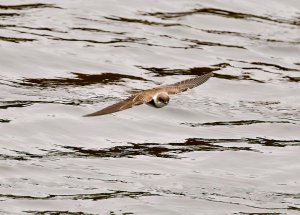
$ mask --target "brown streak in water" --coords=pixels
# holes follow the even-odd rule
[[[109,20],[124,22],[134,23],[138,23],[146,25],[152,25],[168,27],[173,26],[182,26],[181,24],[175,23],[167,23],[155,22],[146,20],[138,19],[129,18],[119,17],[103,17]]]
[[[115,158],[126,157],[131,158],[137,156],[150,156],[166,158],[178,158],[178,154],[197,151],[219,151],[232,150],[236,151],[241,150],[254,151],[249,147],[226,147],[214,144],[219,142],[218,140],[204,139],[187,139],[186,142],[180,143],[170,143],[166,144],[150,143],[138,143],[140,144],[131,143],[130,145],[120,146],[115,146],[110,148],[102,149],[84,149],[83,147],[65,146],[61,146],[66,149],[71,150],[71,152],[54,152],[49,154],[50,157],[60,155],[58,156],[83,157],[111,157]],[[222,139],[220,142],[221,143],[225,142]],[[229,142],[231,140],[226,140]]]
[[[160,146],[157,144],[131,144],[128,146],[117,146],[106,149],[84,149],[83,147],[79,147],[63,146],[63,148],[70,150],[72,150],[72,152],[62,152],[66,155],[65,156],[78,157],[76,156],[83,157],[110,157],[115,158],[126,157],[131,158],[133,157],[142,155],[147,156],[151,156],[167,158],[174,158],[174,156],[165,153],[173,151],[172,152],[176,151],[176,149],[174,150],[166,148],[167,147]]]
[[[134,198],[134,199],[145,196],[159,196],[159,194],[154,194],[147,192],[139,192],[121,191],[117,190],[119,191],[115,191],[108,193],[96,193],[84,194],[64,195],[57,195],[51,194],[44,197],[32,196],[13,195],[11,194],[0,194],[0,198],[11,199],[19,199],[44,200],[54,199],[59,200],[65,199],[78,200],[91,200],[95,201],[100,200],[115,198]]]
[[[246,74],[240,75],[242,76],[237,76],[225,74],[222,74],[214,73],[214,77],[217,78],[231,80],[249,80],[254,81],[260,83],[266,83],[263,81],[251,78],[250,75]]]
[[[300,144],[300,140],[280,140],[270,139],[258,137],[256,138],[251,138],[233,139],[198,139],[200,138],[193,139],[191,140],[206,141],[212,143],[217,143],[236,142],[245,142],[249,144],[257,144],[265,146],[279,147],[294,146],[299,146]]]
[[[136,67],[152,72],[156,74],[156,76],[177,75],[199,75],[204,74],[210,72],[214,72],[214,73],[213,77],[222,79],[233,80],[249,80],[254,81],[260,83],[264,83],[266,82],[262,81],[251,78],[249,74],[244,74],[240,76],[236,76],[232,75],[215,73],[214,71],[217,71],[232,65],[226,63],[222,63],[220,64],[214,65],[211,67],[198,67],[187,69],[172,69],[164,68],[148,67],[136,66]]]
[[[300,211],[300,207],[290,206],[289,205],[287,209],[290,210]],[[297,196],[296,199],[299,199],[299,196]]]
[[[157,76],[176,75],[200,75],[219,70],[228,66],[230,66],[230,64],[222,63],[221,64],[217,64],[210,67],[196,67],[188,69],[171,69],[165,68],[149,67],[137,66],[135,67],[149,71],[153,73]]]
[[[17,108],[21,108],[29,106],[36,103],[52,103],[54,102],[50,102],[36,101],[1,101],[0,105],[0,109]]]
[[[30,32],[19,30],[13,29],[13,31],[24,34],[28,34],[37,36],[46,37],[49,39],[58,40],[63,40],[63,38],[56,37],[52,35],[48,34],[42,34],[38,33]],[[65,32],[60,32],[63,33],[67,33]],[[55,32],[59,32],[61,31],[57,31]],[[39,29],[34,29],[37,30]]]
[[[256,144],[269,147],[277,147],[300,146],[300,140],[278,140],[259,137],[255,138],[221,139],[190,138],[181,143],[170,143],[166,144],[152,143],[131,143],[128,145],[118,146],[102,149],[87,149],[82,147],[68,146],[60,146],[69,151],[52,150],[47,153],[42,155],[13,150],[20,155],[14,156],[0,155],[0,160],[18,160],[41,159],[64,158],[64,157],[71,158],[80,158],[84,157],[95,158],[122,158],[120,157],[132,158],[138,156],[145,156],[165,158],[179,159],[183,158],[180,154],[192,152],[209,151],[248,151],[259,152],[258,150],[251,147],[252,144]],[[224,146],[228,143],[246,143],[250,145],[246,147],[232,146]]]
[[[123,35],[127,33],[125,32],[115,32],[99,29],[94,28],[90,28],[84,27],[85,28],[81,27],[75,27],[70,29],[74,30],[78,30],[92,32],[97,32],[110,33],[114,34]]]
[[[245,125],[260,124],[271,123],[269,124],[280,123],[291,123],[288,121],[271,121],[253,120],[241,120],[239,121],[227,121],[217,122],[199,123],[182,123],[183,125],[187,125],[191,127],[208,126],[221,126],[226,125],[233,126],[238,125],[236,126]]]
[[[213,34],[224,35],[228,35],[240,37],[245,38],[247,38],[251,40],[262,41],[266,42],[279,43],[297,44],[299,44],[299,42],[293,41],[276,40],[272,39],[265,39],[258,37],[261,35],[257,35],[245,33],[236,32],[228,31],[213,30],[201,29],[202,31]]]
[[[31,42],[36,41],[36,39],[28,38],[22,38],[6,37],[0,36],[0,41],[11,42],[15,43],[26,42]]]
[[[145,81],[145,79],[143,78],[129,75],[114,73],[91,74],[74,73],[71,73],[75,75],[75,77],[73,78],[52,78],[46,79],[48,78],[40,79],[35,78],[23,79],[22,82],[18,84],[22,86],[39,87],[49,87],[53,88],[59,86],[73,86],[71,85],[80,86],[84,86],[96,84],[108,84],[117,82],[122,81],[122,79],[140,80]]]
[[[97,44],[105,44],[122,43],[134,43],[134,42],[146,40],[145,38],[135,38],[131,37],[125,38],[116,38],[112,40],[108,41],[100,41],[85,39],[66,38],[55,37],[51,36],[53,40],[66,41],[81,42],[85,42]]]
[[[58,37],[48,34],[42,34],[30,32],[23,31],[17,30],[13,30],[20,33],[35,35],[35,36],[48,37],[48,39],[50,39],[58,41],[62,41],[79,42],[85,42],[95,44],[109,44],[128,43],[137,43],[143,45],[154,46],[158,46],[160,45],[157,45],[145,43],[140,42],[148,40],[145,38],[135,38],[131,37],[123,38],[116,38],[112,40],[108,41],[101,41],[85,39],[66,38]],[[127,46],[121,45],[114,45],[114,47],[125,47]],[[184,47],[174,47],[175,48],[186,48]],[[170,46],[160,46],[161,47],[168,47]],[[174,48],[172,47],[170,47],[170,48]],[[65,33],[67,32],[62,32]]]
[[[82,104],[91,104],[98,103],[100,99],[101,100],[105,100],[100,96],[95,97],[97,98],[88,97],[90,98],[83,99],[79,99],[73,98],[71,100],[65,99],[67,100],[62,100],[60,97],[60,100],[56,100],[50,101],[45,100],[19,101],[1,101],[0,105],[0,109],[17,108],[22,108],[30,106],[34,104],[60,104],[76,106]],[[106,100],[110,97],[105,97],[105,99]]]
[[[245,38],[254,39],[260,39],[258,38],[260,37],[256,36],[250,34],[237,32],[229,31],[212,30],[203,29],[202,30],[202,31],[213,34],[226,35],[230,35],[237,36]]]
[[[193,48],[202,49],[199,47],[192,47],[188,46],[190,47],[184,46],[175,46],[161,45],[149,43],[143,42],[135,42],[138,44],[148,46],[152,47],[150,46],[157,47],[169,48],[178,49],[184,49]],[[113,46],[116,47],[121,47],[119,46]]]
[[[0,13],[0,17],[9,17],[16,16],[20,16],[20,14],[16,13]]]
[[[260,68],[261,67],[236,67],[234,68],[239,68],[245,70],[258,70],[268,73],[281,75],[283,73],[270,71]]]
[[[35,36],[48,37],[48,39],[50,39],[60,41],[82,42],[84,42],[96,44],[109,44],[128,43],[134,43],[142,45],[150,46],[163,47],[178,49],[197,48],[201,49],[199,48],[201,47],[186,47],[184,46],[180,47],[172,46],[168,46],[153,44],[145,42],[144,41],[148,40],[145,38],[135,38],[131,37],[123,38],[118,38],[108,41],[101,41],[84,39],[66,38],[58,37],[48,34],[42,34],[30,32],[23,31],[17,30],[13,30],[20,33],[35,35]],[[127,47],[124,45],[112,45],[115,47]],[[123,32],[120,33],[116,32],[111,32],[109,33],[121,35],[120,34]],[[61,33],[65,33],[67,32],[63,32]],[[35,29],[38,30],[40,29]]]
[[[275,64],[263,62],[250,62],[239,60],[232,60],[230,61],[235,61],[237,62],[249,64],[261,66],[272,67],[277,69],[281,71],[300,71],[299,69],[294,68],[290,68],[278,65],[279,64]]]
[[[33,210],[28,210],[23,212],[25,212],[25,213],[37,215],[96,215],[93,213],[94,214],[78,211],[79,212],[74,211],[70,212],[72,211],[68,211],[58,210],[57,211],[51,210],[41,210],[37,211]],[[126,214],[130,215],[133,213],[127,213]],[[110,215],[114,215],[114,213],[112,214],[108,214]],[[124,215],[125,215],[125,213],[121,214]]]
[[[196,8],[189,11],[181,12],[160,12],[146,13],[142,13],[142,15],[150,16],[154,16],[163,19],[171,19],[183,17],[197,14],[210,15],[221,16],[226,18],[241,19],[251,20],[261,22],[265,21],[283,24],[298,25],[298,23],[294,21],[285,20],[281,19],[270,18],[266,16],[262,16],[232,11],[214,8]]]
[[[60,31],[52,28],[44,27],[32,27],[17,25],[4,25],[0,24],[0,28],[12,28],[11,30],[21,33],[25,34],[29,34],[37,36],[48,37],[54,37],[51,35],[45,34],[41,34],[29,32],[19,31],[21,30],[17,30],[14,28],[21,28],[33,30],[42,31],[47,31],[61,33],[68,33],[66,32]]]
[[[0,123],[9,123],[11,120],[4,119],[0,119]],[[1,108],[1,107],[0,106],[0,108]]]
[[[222,47],[233,48],[246,49],[245,47],[241,46],[232,45],[217,43],[204,41],[194,40],[189,39],[185,39],[182,41],[187,41],[195,44],[196,45],[191,45],[190,48],[194,48],[200,46],[200,47],[203,46],[213,46]]]
[[[285,76],[285,78],[287,78],[292,82],[300,82],[300,77],[295,77]]]
[[[279,65],[275,64],[260,62],[251,62],[251,64],[256,65],[266,66],[270,67],[274,67],[282,71],[300,71],[300,70],[291,68],[284,67]]]
[[[5,10],[20,10],[29,9],[46,8],[54,8],[61,9],[60,7],[56,6],[53,4],[48,4],[38,3],[36,4],[32,4],[10,5],[0,5],[0,9]]]

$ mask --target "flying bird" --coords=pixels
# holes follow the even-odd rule
[[[90,114],[84,115],[84,117],[96,116],[108,114],[128,109],[134,106],[143,104],[147,104],[153,107],[160,108],[164,107],[168,104],[170,99],[169,95],[177,94],[198,86],[202,84],[208,80],[213,74],[212,71],[208,73],[204,74],[191,79],[184,80],[170,85],[165,85],[154,88],[141,91],[133,94],[125,100],[119,102],[105,108],[101,110]]]

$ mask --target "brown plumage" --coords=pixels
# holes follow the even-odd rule
[[[134,106],[144,104],[148,104],[155,107],[160,108],[168,104],[169,100],[169,95],[176,94],[198,86],[202,84],[208,80],[213,74],[212,72],[199,76],[169,85],[162,86],[138,92],[132,95],[125,100],[119,102],[105,108],[101,110],[90,114],[84,115],[85,117],[92,116],[96,116],[108,114],[120,111],[125,110]]]

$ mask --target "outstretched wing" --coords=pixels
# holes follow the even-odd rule
[[[135,106],[150,102],[155,94],[161,91],[167,92],[169,94],[176,94],[182,92],[200,85],[207,81],[213,74],[212,72],[190,79],[175,83],[175,84],[168,85],[160,87],[142,91],[133,95],[125,100],[119,102],[105,108],[101,110],[90,114],[84,115],[84,117],[95,116],[103,115],[112,113],[128,109],[134,106]]]
[[[84,117],[96,116],[108,114],[124,110],[128,109],[134,106],[140,105],[144,103],[146,103],[152,100],[152,97],[150,96],[145,95],[141,92],[130,97],[125,100],[119,102],[105,108],[101,110],[90,114],[84,115]]]
[[[165,86],[166,92],[169,94],[175,94],[186,91],[186,90],[191,89],[200,85],[207,81],[213,74],[214,73],[210,72],[203,75],[201,75],[191,79],[189,79],[182,81],[169,85]]]

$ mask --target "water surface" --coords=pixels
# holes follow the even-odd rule
[[[0,0],[0,214],[217,214],[299,214],[300,208],[300,90],[299,86],[300,74],[300,4],[296,1],[210,1],[188,0],[160,1],[54,0],[38,1]],[[141,106],[111,115],[87,118],[80,117],[125,98],[133,91],[176,82],[212,71],[215,76],[202,86],[172,98],[170,104],[162,109],[154,109],[147,106]]]

